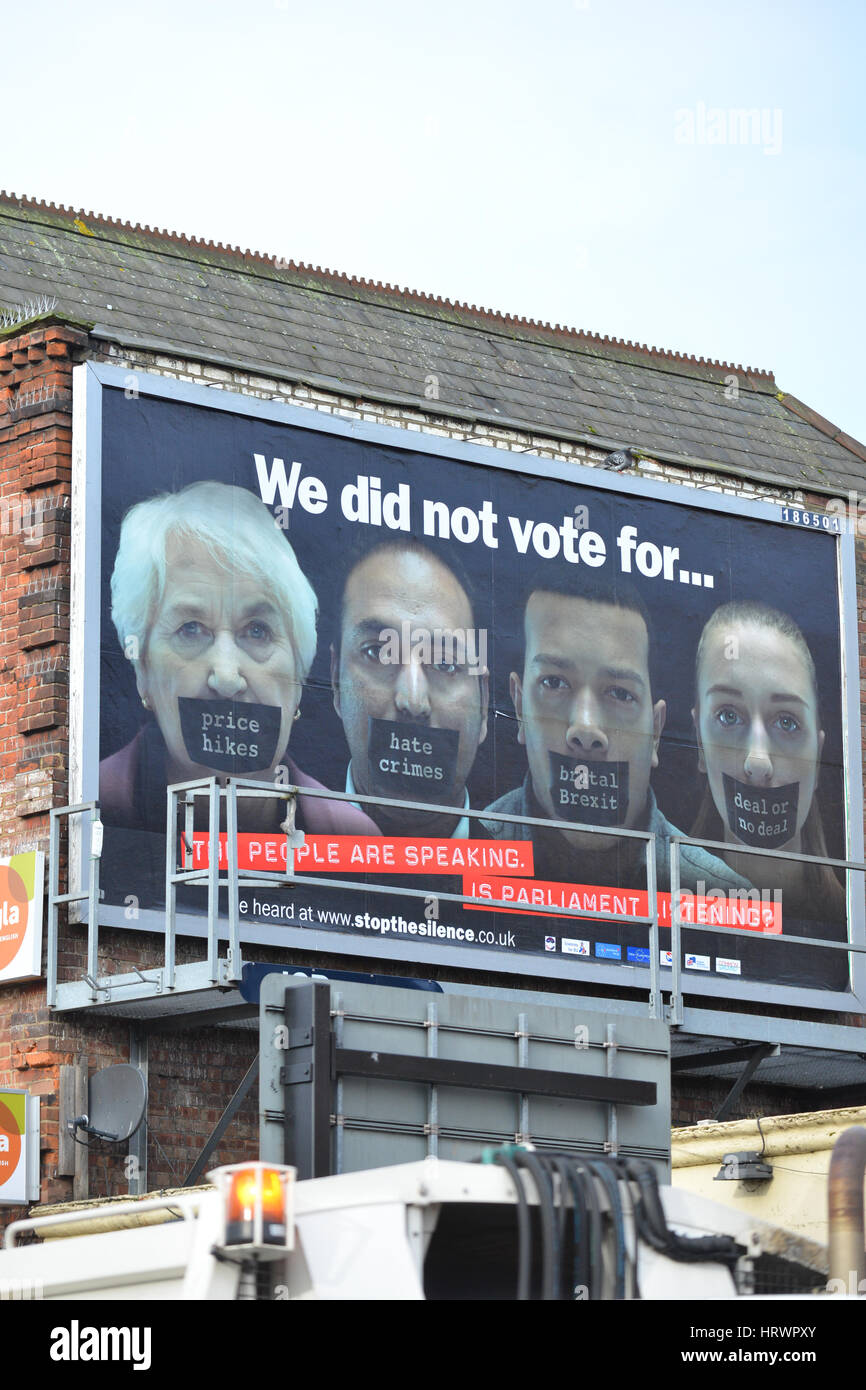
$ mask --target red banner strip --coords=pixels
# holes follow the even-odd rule
[[[546,916],[562,916],[561,909],[609,913],[619,916],[648,916],[648,894],[642,890],[495,876],[487,874],[463,874],[463,891],[466,896],[515,902],[513,909],[492,909],[479,906],[466,908],[481,911],[535,911]],[[756,889],[750,898],[747,893],[700,897],[682,889],[680,900],[681,919],[684,925],[727,926],[769,934],[782,934],[782,903],[763,900]],[[671,922],[670,893],[658,893],[659,925],[669,927]]]
[[[410,837],[367,837],[307,835],[303,847],[295,851],[294,866],[298,873],[342,873],[391,875],[450,874],[462,875],[468,872],[505,872],[510,877],[531,876],[534,868],[531,841],[487,841],[467,839],[421,839]],[[279,872],[286,864],[286,836],[240,832],[238,836],[238,860],[240,869]],[[208,867],[208,834],[196,831],[193,836],[193,868]],[[220,833],[220,868],[226,868],[226,833]],[[182,843],[182,863],[187,867],[185,850]]]

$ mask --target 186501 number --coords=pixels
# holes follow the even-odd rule
[[[842,529],[840,518],[823,513],[785,506],[781,511],[781,519],[786,522],[811,528],[831,532],[840,533]]]

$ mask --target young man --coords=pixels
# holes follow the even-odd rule
[[[568,571],[545,573],[528,590],[524,616],[525,650],[523,672],[510,675],[510,689],[518,723],[518,741],[526,747],[528,770],[524,783],[488,806],[489,811],[563,821],[562,830],[523,827],[485,820],[485,828],[496,837],[533,839],[536,879],[645,888],[645,852],[642,842],[616,835],[616,828],[650,830],[656,833],[657,883],[661,891],[670,887],[669,840],[680,832],[659,811],[651,786],[651,772],[657,765],[666,712],[665,701],[652,699],[650,619],[638,594],[629,588]],[[681,887],[695,891],[699,884],[726,891],[750,886],[721,860],[699,848],[684,846],[681,851]],[[611,835],[597,835],[567,828],[570,822],[611,828]]]
[[[351,757],[346,780],[346,791],[469,809],[466,782],[480,746],[486,737],[489,694],[485,634],[479,634],[466,583],[426,545],[409,537],[394,537],[378,544],[352,566],[347,575],[342,598],[339,645],[332,646],[332,681],[335,708],[342,721]],[[480,823],[459,814],[443,815],[366,805],[365,809],[387,834],[470,839],[481,834]]]

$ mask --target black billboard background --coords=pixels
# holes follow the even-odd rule
[[[111,619],[109,585],[123,516],[133,504],[161,492],[179,490],[194,481],[217,480],[259,493],[253,455],[302,461],[304,474],[320,477],[328,488],[329,508],[319,517],[294,509],[286,534],[319,602],[318,648],[303,696],[303,716],[289,750],[303,770],[334,790],[343,791],[348,754],[343,730],[332,704],[329,647],[336,634],[345,555],[400,532],[346,521],[339,507],[340,488],[360,475],[380,477],[383,493],[405,481],[411,486],[412,534],[420,536],[422,500],[439,500],[476,510],[489,499],[498,517],[499,548],[424,537],[426,543],[467,570],[481,601],[476,623],[487,628],[491,691],[489,730],[469,778],[471,806],[480,809],[522,781],[527,768],[507,684],[511,670],[522,670],[522,592],[531,572],[566,561],[517,555],[505,517],[559,524],[580,505],[588,507],[588,528],[604,536],[608,557],[602,572],[619,574],[616,538],[623,525],[635,525],[639,539],[680,547],[680,566],[714,574],[713,589],[630,575],[653,617],[656,643],[653,697],[667,702],[667,718],[652,784],[661,810],[685,833],[691,827],[701,796],[692,719],[695,651],[704,623],[719,604],[755,598],[794,617],[815,657],[825,741],[818,792],[830,856],[845,857],[841,670],[836,543],[832,536],[629,494],[629,477],[613,492],[411,451],[411,447],[385,447],[335,434],[275,423],[206,407],[109,390],[103,390],[100,760],[126,745],[144,722],[131,664],[122,654]],[[743,976],[844,988],[844,955],[692,932],[687,949],[707,954],[714,951],[743,959]],[[108,854],[103,879],[106,902],[121,902],[139,887],[143,907],[163,902],[164,845],[145,847],[140,834],[113,858],[125,868],[113,884]],[[508,915],[496,921],[524,938],[524,949],[543,952],[543,932],[646,944],[644,928],[605,928],[560,917],[553,927],[542,918]],[[845,939],[844,925],[787,923],[784,932]],[[442,920],[456,921],[460,907],[442,904]],[[404,910],[410,899],[387,899],[387,912]],[[734,868],[748,878],[748,857],[741,856]],[[141,862],[130,877],[130,849]],[[362,894],[350,894],[354,911]]]

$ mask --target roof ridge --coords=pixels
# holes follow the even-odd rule
[[[711,370],[737,372],[754,379],[774,384],[774,372],[642,343],[504,312],[428,293],[321,267],[235,246],[119,219],[104,214],[6,192],[0,188],[0,203],[9,207],[63,215],[82,222],[85,233],[90,231],[85,219],[98,226],[139,234],[179,247],[205,251],[260,264],[274,270],[283,270],[405,301],[412,301],[427,307],[471,315],[505,327],[525,329],[579,341],[598,348],[616,349],[638,357],[655,359],[666,365],[677,363]]]

